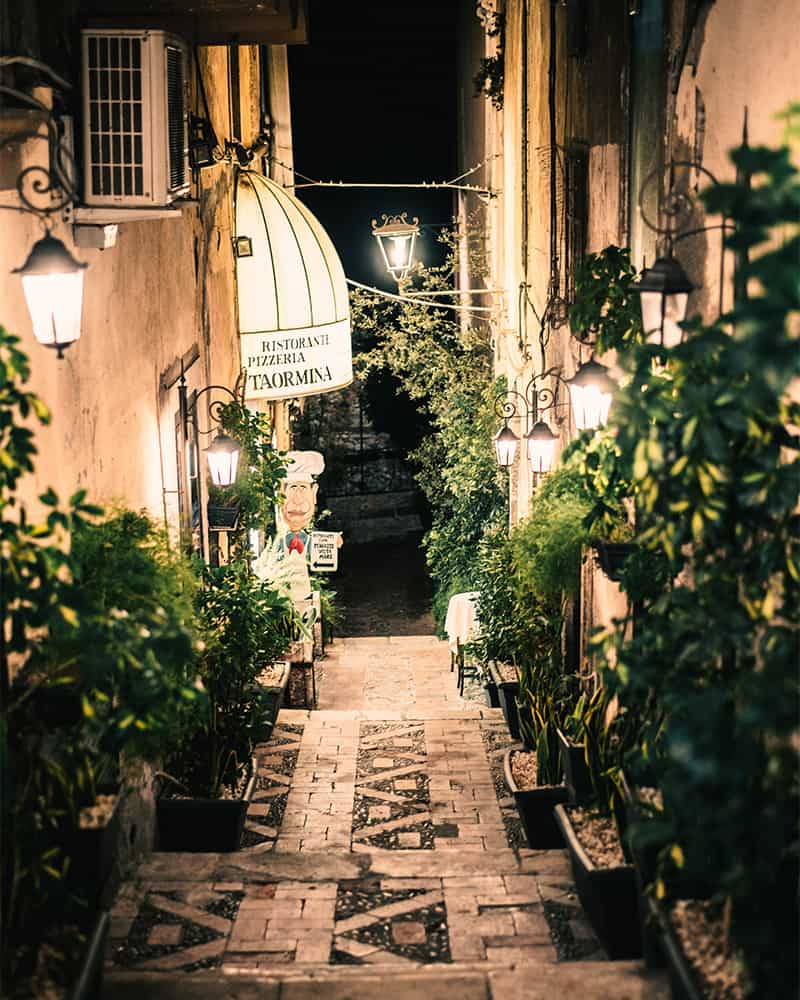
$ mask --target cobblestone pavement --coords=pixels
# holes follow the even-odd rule
[[[499,760],[510,741],[500,711],[458,696],[446,645],[430,637],[336,640],[322,668],[318,711],[283,710],[270,743],[259,746],[256,791],[247,816],[242,850],[228,854],[153,854],[122,889],[113,908],[106,995],[110,997],[222,997],[327,998],[410,997],[423,988],[430,1000],[458,990],[462,998],[561,998],[581,989],[583,1000],[665,998],[663,981],[646,976],[637,963],[608,963],[577,902],[565,851],[529,851],[499,774]]]

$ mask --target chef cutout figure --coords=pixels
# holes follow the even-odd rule
[[[291,570],[290,581],[293,600],[296,604],[309,599],[311,592],[308,569],[308,559],[311,541],[309,527],[315,513],[318,485],[314,478],[324,471],[324,459],[321,453],[314,451],[294,451],[287,454],[287,473],[282,490],[285,499],[279,509],[279,550],[290,565]]]

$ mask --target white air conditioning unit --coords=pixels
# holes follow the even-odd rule
[[[180,38],[158,30],[89,29],[82,31],[82,57],[84,88],[84,205],[102,207],[134,208],[167,206],[189,192],[188,127],[189,48]]]

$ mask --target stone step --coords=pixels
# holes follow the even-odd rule
[[[638,962],[583,962],[557,964],[534,962],[522,964],[511,970],[485,971],[461,968],[457,965],[427,966],[411,973],[399,973],[395,970],[351,969],[324,970],[313,975],[304,975],[296,970],[286,976],[277,968],[254,975],[246,975],[198,972],[176,976],[153,973],[113,972],[106,975],[104,997],[108,1000],[224,1000],[417,1000],[422,996],[427,1000],[539,1000],[573,1000],[577,995],[583,1000],[668,1000],[669,990],[665,974],[647,970]]]

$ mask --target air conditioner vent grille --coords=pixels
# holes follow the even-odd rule
[[[186,161],[183,64],[182,53],[176,47],[166,47],[167,88],[168,147],[169,157],[169,183],[172,190],[179,188],[185,184],[185,165]]]
[[[141,196],[144,192],[143,120],[142,109],[142,44],[139,38],[101,36],[88,38],[89,136],[91,152],[91,188],[94,195],[120,196],[125,195]]]

